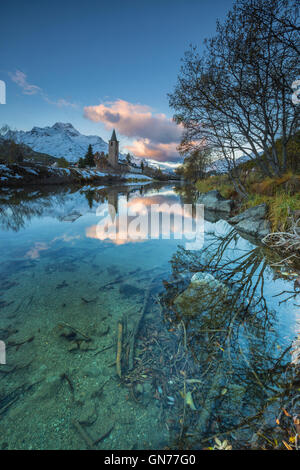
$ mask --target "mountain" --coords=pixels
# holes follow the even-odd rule
[[[34,151],[44,155],[46,154],[51,157],[60,158],[64,157],[68,162],[78,162],[79,158],[84,157],[87,151],[89,144],[91,144],[94,152],[101,152],[108,153],[108,144],[101,137],[93,135],[86,136],[82,134],[69,123],[63,123],[57,122],[51,127],[33,127],[31,131],[15,131],[9,130],[4,136],[4,140],[12,139],[18,144],[26,145]],[[161,167],[164,173],[174,174],[174,169],[167,164],[155,162],[154,160],[147,160],[148,165],[153,168]],[[133,171],[139,172],[141,160],[140,158],[132,157]],[[120,161],[126,160],[126,155],[120,153],[119,156]]]
[[[158,162],[152,159],[149,159],[149,157],[146,161],[149,166],[151,167],[158,168],[158,167],[166,174],[175,175],[175,170],[179,165],[180,167],[180,163],[175,164],[171,162]],[[140,164],[140,161],[138,161],[138,164]],[[135,159],[138,160],[140,159]]]
[[[37,152],[50,155],[57,158],[63,157],[70,162],[76,162],[86,154],[89,144],[91,144],[93,148],[93,152],[103,152],[107,153],[108,149],[108,145],[100,136],[85,136],[75,129],[71,123],[56,123],[51,127],[46,127],[42,128],[38,127],[33,127],[32,131],[8,131],[4,136],[5,139],[12,139],[17,143],[24,144]]]

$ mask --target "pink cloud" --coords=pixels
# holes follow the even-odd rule
[[[164,114],[155,114],[149,106],[140,104],[134,104],[120,99],[113,102],[108,102],[94,106],[88,106],[84,108],[84,113],[85,117],[95,122],[102,122],[108,130],[114,128],[121,134],[127,137],[136,139],[132,145],[127,146],[128,150],[133,152],[136,156],[152,158],[158,161],[167,161],[170,157],[173,161],[180,159],[176,148],[181,140],[182,130],[181,126],[176,125],[173,120],[169,118]]]
[[[166,161],[172,162],[173,161],[177,162],[179,159],[178,150],[177,152],[178,142],[164,143],[154,143],[147,139],[139,139],[141,140],[136,140],[130,145],[125,146],[126,149],[137,157],[143,158],[145,157],[150,158],[154,160],[163,162]]]
[[[29,250],[25,255],[25,258],[33,259],[37,259],[40,258],[40,252],[43,251],[47,250],[49,249],[49,245],[45,243],[41,242],[37,242],[33,245],[35,246]]]

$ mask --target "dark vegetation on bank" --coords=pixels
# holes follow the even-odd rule
[[[43,153],[37,152],[32,149],[28,146],[24,144],[19,144],[11,140],[7,140],[1,137],[0,138],[0,163],[22,163],[26,159],[38,163],[47,165],[51,165],[55,163],[59,163],[59,159]]]

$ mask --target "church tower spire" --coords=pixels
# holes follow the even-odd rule
[[[113,168],[117,168],[118,166],[119,147],[119,143],[117,139],[115,129],[113,129],[112,135],[110,140],[109,143],[108,162]]]

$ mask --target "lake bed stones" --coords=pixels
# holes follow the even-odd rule
[[[201,272],[196,272],[193,276],[187,289],[177,296],[174,303],[177,312],[183,316],[191,316],[193,317],[205,313],[209,314],[210,312],[214,314],[224,310],[227,306],[226,305],[228,293],[228,287],[209,273]]]

